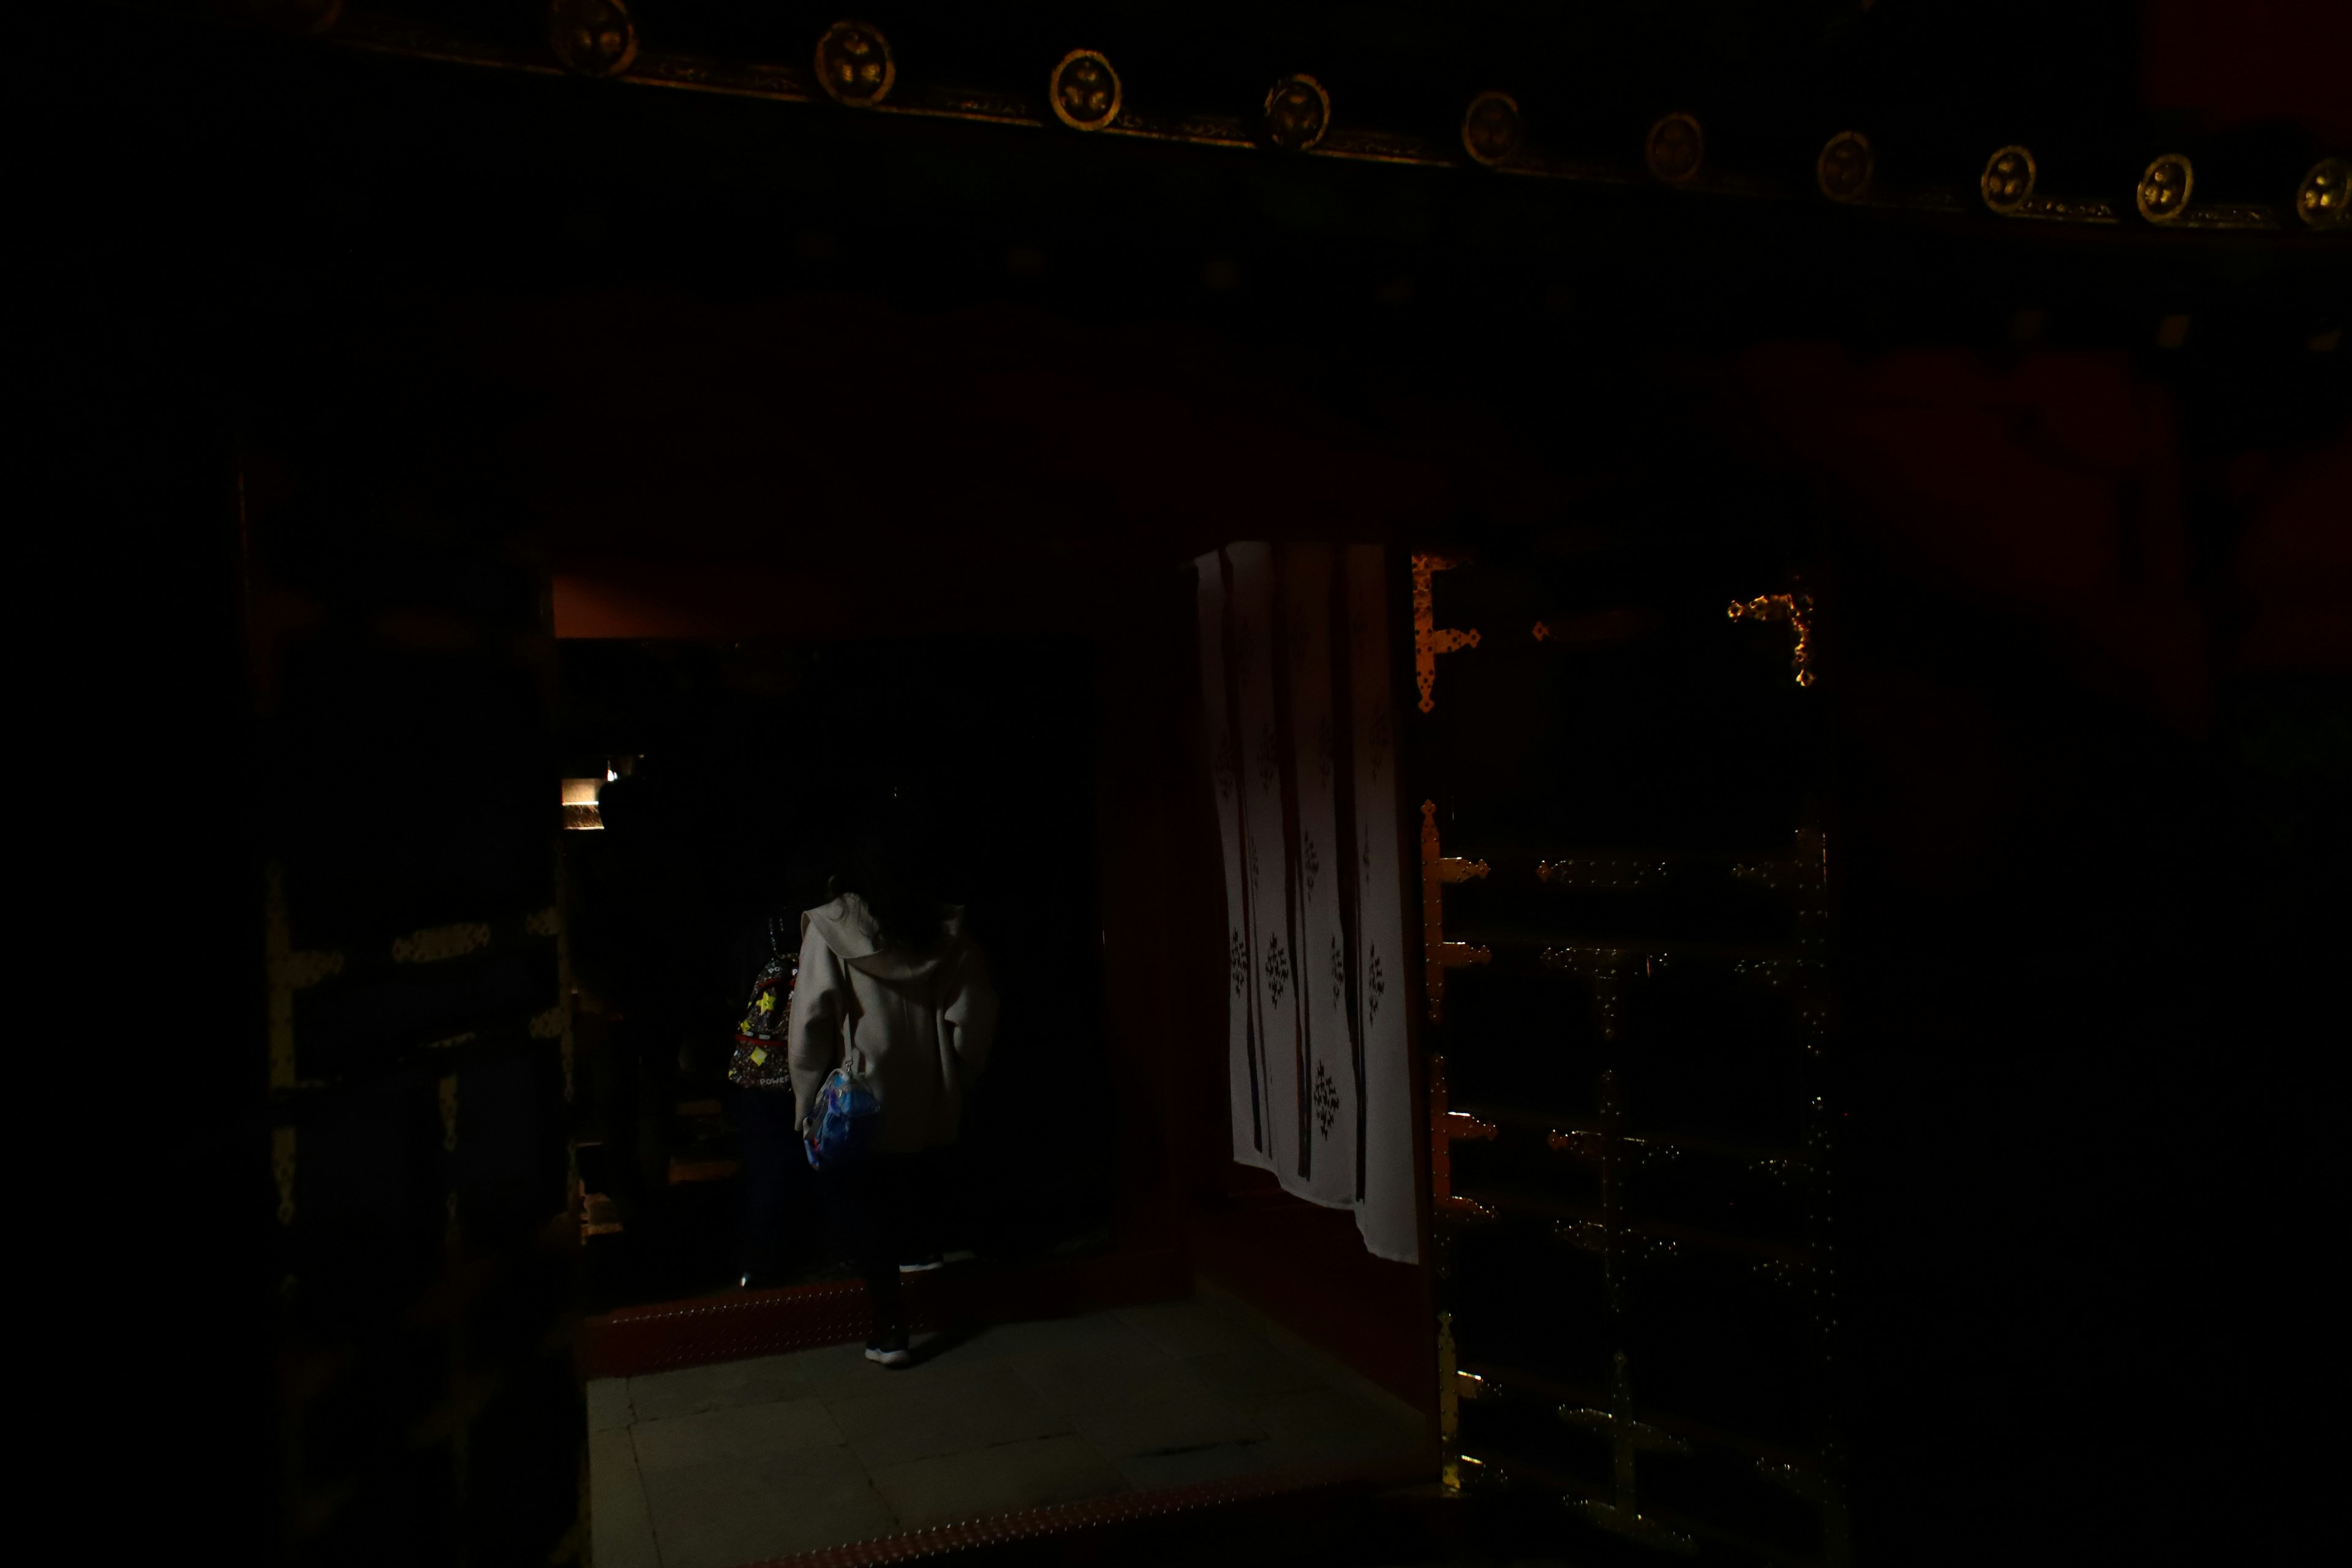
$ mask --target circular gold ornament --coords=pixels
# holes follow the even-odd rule
[[[2009,214],[2017,211],[2032,195],[2039,171],[2031,151],[2022,145],[2011,144],[1999,149],[1989,159],[1979,181],[1980,195],[1987,207],[1995,213]]]
[[[1049,79],[1049,99],[1054,113],[1065,124],[1076,130],[1089,132],[1106,128],[1117,120],[1123,100],[1119,78],[1105,57],[1095,50],[1073,49],[1055,68]]]
[[[1264,112],[1267,137],[1276,146],[1290,151],[1304,151],[1318,145],[1329,127],[1330,109],[1328,94],[1313,76],[1299,74],[1282,79],[1269,89]]]
[[[1475,162],[1489,168],[1501,164],[1518,150],[1522,137],[1522,121],[1518,105],[1510,95],[1495,90],[1478,94],[1466,108],[1460,132],[1465,152]]]
[[[846,20],[835,22],[819,39],[815,50],[815,73],[822,89],[836,102],[857,107],[878,105],[886,99],[895,80],[895,64],[887,41],[877,28],[863,23]]]
[[[638,37],[623,0],[551,0],[548,15],[551,47],[565,69],[578,76],[600,78],[615,77],[626,72],[638,52]]]
[[[1676,111],[1662,118],[1651,126],[1645,142],[1645,163],[1651,174],[1664,183],[1675,184],[1685,184],[1698,174],[1704,161],[1704,132],[1697,119],[1688,113]]]
[[[2352,222],[2347,213],[2352,213],[2352,165],[2342,159],[2326,158],[2313,165],[2298,186],[2295,206],[2305,224],[2317,230],[2342,227]]]
[[[2136,188],[2136,205],[2140,215],[2150,223],[2163,224],[2177,221],[2188,209],[2193,187],[2193,169],[2188,157],[2176,153],[2158,156],[2147,166]]]
[[[1867,136],[1852,131],[1838,133],[1827,142],[1817,158],[1817,185],[1825,197],[1843,204],[1860,200],[1867,193],[1874,170],[1874,156]]]

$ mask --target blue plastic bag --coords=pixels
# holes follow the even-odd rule
[[[803,1139],[810,1165],[819,1170],[836,1169],[856,1160],[869,1142],[879,1109],[878,1100],[861,1075],[846,1064],[835,1068],[820,1090]]]

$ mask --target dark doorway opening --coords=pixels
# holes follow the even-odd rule
[[[1003,1263],[1081,1255],[1110,1246],[1117,1118],[1105,1039],[1094,845],[1095,677],[1087,644],[1056,639],[955,637],[812,645],[777,641],[567,640],[558,644],[562,697],[557,728],[565,777],[595,783],[596,808],[563,840],[581,1077],[582,1184],[603,1205],[587,1238],[592,1311],[688,1298],[735,1286],[752,1260],[769,1284],[840,1278],[814,1176],[803,1160],[788,1163],[779,1233],[746,1236],[747,1160],[773,1089],[742,1089],[726,1080],[734,1025],[772,940],[796,944],[799,911],[822,904],[846,850],[846,825],[878,797],[918,800],[941,830],[941,876],[989,958],[1003,1003],[1001,1045],[978,1085],[940,1185],[942,1239],[950,1249]]]

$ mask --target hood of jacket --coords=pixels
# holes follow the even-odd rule
[[[862,899],[854,892],[842,895],[824,906],[803,912],[800,921],[803,936],[813,927],[830,950],[852,969],[886,981],[903,982],[919,979],[937,969],[961,942],[963,909],[949,907],[943,921],[944,938],[933,952],[918,954],[883,945],[879,928]]]

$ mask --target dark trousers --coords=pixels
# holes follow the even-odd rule
[[[936,1237],[938,1151],[917,1152],[868,1152],[843,1168],[825,1173],[826,1196],[839,1244],[859,1270],[866,1286],[873,1332],[877,1337],[905,1329],[898,1264],[921,1259],[938,1249]]]
[[[743,1138],[746,1184],[740,1268],[754,1285],[782,1283],[797,1265],[814,1226],[815,1173],[808,1165],[803,1142],[793,1121],[794,1097],[789,1089],[739,1089],[734,1091],[735,1115]]]

